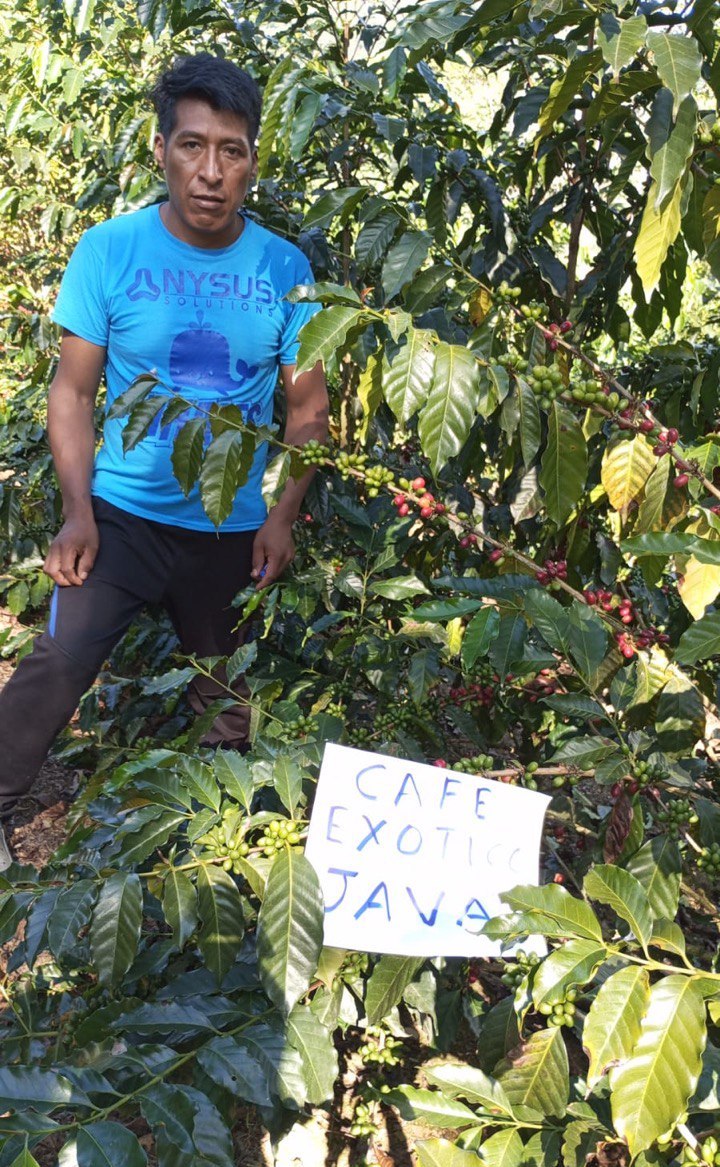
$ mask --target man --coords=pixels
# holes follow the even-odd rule
[[[0,802],[7,806],[28,789],[56,734],[65,726],[108,655],[145,603],[161,601],[168,609],[185,654],[229,655],[239,643],[232,598],[253,579],[263,588],[275,581],[294,556],[292,528],[311,474],[290,483],[268,515],[260,491],[267,452],[258,450],[246,484],[239,489],[231,514],[217,534],[204,512],[196,486],[186,498],[173,475],[171,457],[177,426],[157,426],[126,456],[121,443],[125,418],[105,421],[102,447],[95,458],[94,408],[101,377],[106,376],[108,406],[139,374],[155,371],[161,383],[197,405],[196,416],[215,401],[239,406],[246,420],[262,424],[271,420],[278,369],[286,402],[285,440],[295,445],[326,436],[327,394],[321,365],[295,378],[299,331],[314,309],[310,304],[291,304],[283,298],[293,286],[313,281],[306,257],[295,247],[239,212],[258,166],[255,145],[261,106],[260,90],[248,75],[226,60],[202,54],[182,59],[160,78],[153,95],[159,122],[154,155],[167,180],[167,202],[92,227],[80,238],[62,282],[53,318],[63,329],[58,368],[48,395],[48,434],[63,501],[64,525],[50,547],[44,567],[55,583],[48,626],[0,696]],[[206,742],[241,748],[247,741],[248,711],[241,703],[218,717]],[[198,713],[225,690],[200,678],[188,695]],[[0,870],[9,864],[7,848],[0,852]]]

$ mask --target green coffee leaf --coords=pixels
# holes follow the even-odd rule
[[[692,154],[697,125],[697,105],[693,97],[688,96],[681,102],[674,125],[670,128],[666,138],[653,157],[650,173],[655,182],[655,208],[659,211],[686,169],[689,160]]]
[[[592,940],[573,939],[549,954],[538,967],[532,982],[532,996],[536,1009],[543,1005],[555,1005],[564,1001],[568,989],[588,983],[593,977],[600,964],[606,959],[607,953],[606,947]]]
[[[524,1147],[518,1131],[510,1128],[499,1131],[483,1141],[481,1145],[482,1161],[488,1167],[518,1167],[524,1161]]]
[[[197,871],[198,914],[201,925],[198,938],[198,942],[205,962],[219,983],[234,963],[242,942],[244,931],[244,922],[239,892],[233,878],[220,867],[209,864],[202,864]]]
[[[314,869],[302,853],[289,849],[278,854],[269,875],[258,920],[257,947],[259,970],[264,989],[275,1005],[287,1016],[306,991],[315,972],[322,945],[323,925],[323,905],[317,876]]]
[[[585,83],[597,69],[602,59],[599,50],[588,53],[580,53],[562,68],[559,77],[551,84],[548,96],[540,112],[538,120],[539,128],[538,141],[542,139],[552,132],[554,123],[566,112],[581,91]]]
[[[684,97],[688,95],[699,82],[702,63],[702,56],[697,42],[694,37],[686,33],[681,36],[657,30],[651,30],[647,33],[646,44],[654,58],[656,68],[662,82],[674,94],[674,104],[676,111]]]
[[[128,419],[122,430],[122,438],[123,450],[125,454],[131,451],[146,435],[152,423],[156,417],[167,405],[171,399],[166,395],[153,395],[141,401],[131,409]]]
[[[714,612],[702,617],[692,623],[680,638],[675,654],[675,658],[681,665],[692,665],[700,661],[720,654],[720,612]]]
[[[195,1111],[190,1101],[184,1093],[173,1086],[163,1082],[158,1082],[142,1092],[139,1100],[142,1113],[152,1130],[160,1163],[173,1161],[177,1162],[181,1156],[194,1156],[195,1150],[192,1135]]]
[[[536,932],[551,936],[556,935],[585,938],[602,942],[602,934],[600,924],[591,907],[585,901],[572,896],[562,885],[550,884],[543,887],[526,886],[515,888],[511,891],[502,893],[500,897],[513,910],[522,912],[533,920],[533,927]]]
[[[389,249],[383,265],[381,279],[386,301],[390,301],[413,277],[425,261],[429,251],[431,242],[430,234],[423,231],[406,231]]]
[[[147,1158],[136,1137],[129,1129],[118,1122],[103,1122],[89,1123],[80,1127],[77,1134],[76,1147],[78,1167],[117,1167],[121,1162],[124,1167],[146,1167]]]
[[[205,446],[205,434],[207,423],[206,418],[195,418],[182,425],[174,441],[171,460],[174,475],[185,497],[189,495],[200,474]]]
[[[232,1095],[255,1105],[267,1107],[271,1105],[270,1091],[267,1071],[253,1056],[247,1047],[242,1046],[233,1036],[220,1036],[214,1038],[197,1051],[197,1061],[208,1076]]]
[[[230,429],[226,429],[211,441],[207,447],[199,477],[200,496],[204,510],[216,528],[231,514],[237,491],[246,481],[255,454],[255,440],[253,435]]]
[[[653,916],[659,918],[674,919],[678,906],[682,869],[682,860],[677,842],[668,835],[657,835],[643,845],[631,858],[627,864],[627,869],[641,885]]]
[[[545,503],[549,517],[559,527],[565,523],[580,497],[585,486],[588,464],[587,444],[580,425],[571,412],[556,401],[548,414],[548,436],[547,445],[542,457],[542,466],[539,480],[545,496]]]
[[[420,1167],[477,1167],[480,1161],[474,1151],[465,1150],[445,1139],[438,1138],[417,1141],[415,1145],[415,1151],[417,1155]]]
[[[526,467],[530,466],[540,446],[541,438],[541,426],[539,409],[535,395],[529,385],[523,378],[519,377],[517,381],[517,399],[520,422],[520,438],[523,461]]]
[[[236,751],[217,750],[213,764],[215,777],[230,797],[242,806],[249,815],[254,793],[254,785],[249,765],[243,755]]]
[[[689,976],[672,975],[661,978],[651,989],[646,1013],[642,1019],[639,1036],[630,1056],[610,1073],[612,1115],[616,1131],[626,1140],[633,1157],[650,1146],[660,1136],[673,1127],[685,1111],[699,1079],[706,1039],[705,1004],[702,993]]]
[[[564,1115],[569,1099],[569,1069],[566,1049],[560,1027],[553,1027],[535,1033],[515,1047],[498,1065],[495,1072],[513,1108],[520,1106],[530,1107],[546,1115]]]
[[[33,1107],[52,1109],[59,1106],[78,1105],[90,1105],[90,1101],[86,1094],[61,1073],[54,1070],[43,1069],[36,1067],[10,1066],[0,1066],[0,1100],[3,1110],[10,1110],[22,1113],[26,1109]]]
[[[438,473],[450,457],[459,453],[471,429],[477,410],[480,384],[476,359],[469,350],[461,346],[440,342],[436,347],[433,375],[428,398],[420,413],[418,431],[423,451],[430,461],[434,473]]]
[[[467,669],[472,669],[477,660],[485,656],[493,641],[498,637],[500,626],[500,618],[497,608],[488,606],[481,609],[468,624],[464,633],[461,649],[461,655],[463,666]]]
[[[636,938],[645,950],[652,931],[652,916],[644,887],[630,872],[611,864],[597,864],[585,876],[583,887],[586,894],[596,900],[609,905],[618,916],[628,924]]]
[[[435,352],[432,342],[433,334],[426,330],[410,328],[405,334],[405,341],[390,357],[386,348],[382,368],[382,387],[385,400],[399,421],[405,423],[426,401],[433,378]]]
[[[135,960],[140,934],[143,898],[141,882],[137,874],[117,873],[109,878],[102,886],[94,909],[90,931],[90,941],[93,958],[101,985],[117,985]]]
[[[307,1100],[310,1104],[319,1105],[333,1097],[334,1084],[338,1074],[338,1060],[331,1031],[321,1022],[309,1008],[301,1005],[296,1005],[287,1019],[287,1037],[290,1044],[301,1056],[307,1092]]]
[[[198,924],[196,889],[187,876],[173,867],[166,876],[163,886],[163,910],[168,924],[172,930],[174,943],[181,950],[193,934]]]
[[[604,59],[616,75],[633,60],[644,42],[647,29],[647,22],[644,16],[640,15],[631,16],[621,20],[613,12],[603,12],[600,17],[597,40]]]
[[[459,1129],[475,1124],[474,1112],[457,1099],[451,1098],[440,1092],[416,1088],[410,1085],[403,1084],[390,1091],[384,1098],[388,1103],[397,1107],[404,1119],[417,1119],[435,1127],[451,1129]]]
[[[494,1114],[512,1115],[512,1110],[504,1089],[499,1082],[475,1067],[465,1064],[445,1064],[426,1069],[425,1076],[430,1084],[438,1086],[443,1093],[451,1097],[459,1097]]]
[[[77,945],[79,933],[87,926],[91,919],[93,904],[97,894],[95,884],[90,880],[79,880],[61,891],[48,925],[48,941],[52,954],[59,960]]]
[[[365,1005],[369,1024],[374,1025],[379,1023],[401,999],[404,990],[413,979],[424,962],[421,958],[384,955],[379,958],[367,983],[367,987]]]
[[[300,347],[297,359],[296,375],[312,369],[320,361],[325,368],[338,351],[344,351],[349,339],[366,320],[363,310],[343,305],[334,305],[317,313],[305,324],[300,333]]]

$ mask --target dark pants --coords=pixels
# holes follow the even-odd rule
[[[49,623],[0,694],[0,803],[27,792],[57,734],[68,724],[83,693],[91,686],[107,657],[146,603],[161,603],[168,611],[185,654],[203,657],[231,654],[242,640],[242,630],[237,630],[238,610],[232,607],[233,596],[250,582],[254,531],[221,534],[193,531],[144,520],[96,498],[93,503],[100,536],[99,552],[93,569],[83,586],[56,587],[52,597]],[[248,741],[249,709],[241,703],[220,714],[204,741],[236,748]],[[219,684],[199,676],[191,684],[188,695],[192,708],[199,713],[228,691]],[[237,681],[234,689],[242,696],[247,692]]]

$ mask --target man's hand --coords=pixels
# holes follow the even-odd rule
[[[266,521],[256,534],[253,546],[253,563],[251,575],[256,582],[257,591],[265,588],[277,580],[294,557],[295,547],[292,535],[292,522],[271,511]]]
[[[81,586],[87,578],[94,564],[99,545],[99,533],[93,517],[91,515],[81,518],[71,518],[67,520],[52,543],[44,564],[44,571],[61,587],[73,585]]]

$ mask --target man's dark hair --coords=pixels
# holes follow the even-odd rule
[[[160,76],[152,92],[152,99],[158,118],[159,133],[167,140],[175,127],[177,102],[185,97],[200,98],[219,111],[230,111],[243,117],[246,121],[250,141],[254,143],[258,134],[262,99],[259,87],[250,75],[228,60],[208,53],[201,53],[178,59],[171,68]]]

